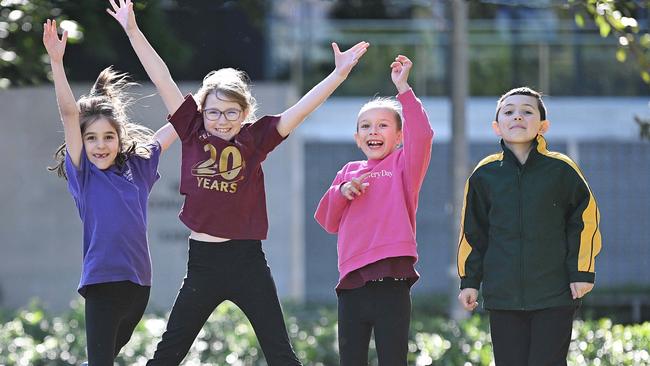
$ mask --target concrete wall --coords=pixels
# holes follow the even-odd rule
[[[650,219],[650,177],[650,143],[640,141],[634,115],[650,120],[649,98],[548,98],[546,102],[551,128],[547,135],[549,149],[566,153],[579,163],[599,204],[601,215],[601,231],[603,238],[603,248],[596,265],[598,288],[650,285],[650,229],[647,224]],[[306,298],[311,301],[335,301],[334,288],[338,279],[335,235],[329,235],[311,218],[323,193],[330,185],[336,173],[346,162],[365,158],[353,141],[356,116],[360,107],[368,98],[330,98],[300,130],[305,142],[305,234]],[[445,98],[422,98],[435,132],[431,162],[420,195],[417,219],[417,232],[419,261],[416,267],[421,277],[412,290],[416,294],[448,291],[451,276],[456,277],[455,256],[458,233],[452,227],[459,218],[451,216],[451,167],[453,163],[450,159],[450,105]],[[468,169],[473,168],[480,159],[499,150],[498,139],[489,127],[495,112],[496,98],[471,98],[467,105],[467,129],[470,140]]]
[[[650,284],[650,214],[650,159],[650,143],[634,141],[603,141],[581,141],[574,149],[580,156],[581,166],[599,205],[601,216],[600,228],[603,239],[603,248],[596,261],[596,279],[598,289],[611,288],[625,286],[629,288],[647,288]],[[450,142],[440,141],[433,144],[432,159],[421,191],[417,216],[417,232],[419,261],[416,267],[421,277],[412,290],[415,294],[435,292],[445,292],[450,286],[450,276],[455,278],[457,274],[454,264],[458,234],[453,225],[459,218],[451,214]],[[312,219],[305,219],[305,258],[307,291],[306,296],[309,301],[336,301],[333,289],[338,280],[336,244],[336,236],[328,234]],[[306,159],[305,212],[313,214],[323,193],[329,186],[337,171],[348,161],[362,158],[358,148],[351,142],[309,141],[306,145]],[[483,157],[498,150],[498,144],[485,142],[472,142],[470,148],[471,166],[475,164]],[[550,149],[568,154],[570,145],[564,140],[550,141]]]
[[[77,298],[76,289],[79,279],[81,264],[82,227],[78,214],[65,182],[46,170],[47,166],[52,165],[52,154],[63,138],[63,129],[59,118],[53,86],[0,91],[0,125],[2,129],[0,136],[0,170],[2,177],[0,192],[0,307],[16,308],[25,305],[33,298],[41,298],[50,309],[57,311],[65,309],[71,300]],[[176,217],[183,202],[178,192],[180,164],[180,143],[176,142],[161,158],[159,169],[162,176],[151,193],[149,239],[154,274],[150,309],[169,310],[180,286],[186,267],[188,231]],[[301,297],[302,281],[291,281],[303,277],[295,253],[297,232],[288,229],[299,226],[290,224],[297,219],[290,207],[301,206],[302,195],[295,196],[301,189],[292,186],[300,182],[293,179],[296,162],[296,147],[300,146],[297,139],[290,138],[270,155],[264,165],[267,182],[267,202],[271,212],[278,212],[277,207],[287,208],[281,213],[269,215],[270,225],[269,238],[264,243],[270,265],[273,271],[280,294],[284,297]],[[255,85],[254,92],[260,103],[260,114],[281,113],[293,98],[292,90],[285,85]],[[155,95],[138,101],[132,111],[133,120],[139,121],[155,130],[165,122],[166,112],[159,97]],[[133,92],[141,96],[154,94],[155,90],[150,84],[134,88]],[[73,85],[76,97],[88,92],[90,85]],[[200,83],[181,84],[182,92],[194,92]]]
[[[17,308],[38,297],[53,311],[66,309],[70,300],[75,299],[81,264],[81,223],[65,183],[45,169],[52,164],[51,155],[63,138],[52,85],[42,87],[0,91],[0,171],[2,175],[0,190],[0,307]],[[313,212],[321,195],[337,171],[347,160],[364,158],[352,141],[357,111],[367,98],[332,98],[322,106],[285,142],[272,153],[264,164],[270,231],[264,246],[281,298],[335,301],[336,261],[335,237],[325,233],[313,220]],[[650,180],[650,144],[639,142],[633,116],[649,117],[648,98],[550,98],[546,99],[552,126],[548,136],[551,149],[565,151],[580,162],[600,203],[604,222],[603,283],[610,285],[625,283],[635,269],[638,281],[650,283],[649,249],[650,231],[644,223],[650,220],[650,196],[646,193]],[[422,280],[413,291],[444,291],[450,257],[450,243],[456,240],[449,231],[448,183],[448,153],[450,106],[445,98],[425,98],[424,102],[436,133],[431,164],[421,196],[418,220]],[[162,176],[151,194],[149,233],[154,275],[150,309],[166,310],[170,308],[185,273],[188,231],[176,218],[182,202],[178,192],[180,157],[180,144],[176,144],[161,157],[160,171]],[[495,98],[471,98],[467,107],[468,128],[473,160],[498,148],[489,125],[494,113]],[[286,85],[259,84],[253,88],[260,104],[260,114],[279,113],[295,100],[295,92]],[[166,114],[158,95],[139,100],[133,109],[133,118],[155,129],[163,124]],[[133,90],[140,95],[154,94],[151,84]],[[90,85],[74,85],[74,93],[78,96],[88,91]],[[183,92],[194,92],[199,83],[181,84]]]
[[[645,97],[554,97],[548,96],[544,98],[547,109],[547,117],[551,122],[551,127],[547,135],[550,141],[561,139],[589,140],[608,139],[629,141],[638,140],[638,128],[633,119],[636,115],[650,120],[650,95]],[[358,97],[342,98],[333,97],[310,116],[310,121],[298,130],[307,140],[318,141],[353,141],[352,137],[355,130],[355,122],[360,106],[371,98]],[[498,141],[489,125],[494,119],[497,96],[469,98],[466,106],[467,130],[469,141]],[[447,98],[437,97],[427,97],[422,99],[435,132],[434,143],[450,141],[451,127],[451,103]]]

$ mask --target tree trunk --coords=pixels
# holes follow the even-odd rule
[[[462,309],[457,299],[459,288],[459,279],[457,273],[456,260],[458,235],[460,231],[460,219],[462,207],[465,183],[468,171],[468,147],[465,128],[465,106],[469,88],[467,27],[468,7],[466,0],[452,0],[451,60],[451,88],[452,110],[451,164],[452,210],[451,224],[452,235],[449,274],[450,278],[449,299],[449,314],[452,319],[460,319],[466,317],[467,313]]]

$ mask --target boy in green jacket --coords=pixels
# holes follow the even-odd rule
[[[529,88],[523,87],[510,90],[499,99],[493,129],[501,139],[502,152],[484,158],[473,171],[466,184],[457,262],[461,285],[459,299],[465,310],[472,311],[477,305],[478,290],[483,283],[484,308],[489,311],[490,326],[496,366],[565,365],[571,336],[573,315],[580,299],[594,287],[594,261],[601,248],[601,237],[599,229],[599,213],[595,199],[581,171],[571,159],[560,153],[548,151],[543,135],[549,127],[541,94]]]

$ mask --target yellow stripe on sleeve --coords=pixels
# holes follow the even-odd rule
[[[469,183],[469,178],[466,182],[464,190],[464,200],[462,208],[461,217],[461,221],[459,237],[459,242],[457,256],[457,266],[459,277],[465,277],[465,265],[466,261],[470,254],[472,250],[471,246],[468,242],[464,234],[464,223],[466,206]]]
[[[469,242],[468,242],[464,232],[464,225],[468,191],[469,189],[469,178],[468,178],[465,185],[463,198],[464,197],[461,215],[461,221],[457,254],[457,269],[460,278],[465,277],[465,266],[467,259],[472,251],[472,247]],[[501,161],[503,158],[503,153],[498,153],[489,156],[480,161],[474,169],[472,174],[482,166],[494,161]]]
[[[584,227],[580,235],[580,245],[578,255],[578,271],[585,272],[595,272],[595,257],[600,252],[602,245],[602,240],[599,228],[600,215],[595,198],[582,172],[575,162],[565,155],[560,153],[548,151],[545,139],[540,135],[537,136],[538,143],[537,150],[543,155],[560,160],[566,163],[577,172],[587,188],[589,193],[589,201],[587,206],[582,215],[582,219]]]

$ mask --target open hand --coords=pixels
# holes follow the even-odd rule
[[[402,93],[410,88],[408,81],[408,77],[413,64],[410,59],[403,55],[398,55],[395,59],[395,61],[391,63],[391,78],[397,89],[399,93]]]
[[[365,191],[369,185],[369,183],[364,181],[370,174],[370,172],[367,172],[358,177],[350,179],[352,180],[343,184],[340,189],[341,194],[348,200],[353,200],[357,197],[362,195]]]
[[[593,289],[594,285],[593,283],[583,282],[572,282],[571,284],[570,282],[570,287],[573,299],[582,298],[582,297]]]
[[[465,310],[469,311],[473,311],[478,305],[477,298],[478,300],[478,290],[473,288],[465,288],[461,290],[461,291],[458,297],[459,301]]]
[[[43,35],[43,43],[52,62],[63,61],[63,56],[65,52],[66,42],[67,44],[68,33],[64,30],[61,38],[60,39],[57,33],[57,29],[56,20],[48,20],[43,25],[44,30]]]
[[[346,51],[341,53],[337,44],[332,42],[332,47],[334,52],[335,62],[335,72],[342,77],[346,78],[352,69],[358,62],[359,59],[366,53],[369,43],[364,41],[358,43]]]
[[[125,31],[132,29],[136,27],[135,15],[133,9],[133,3],[129,0],[111,0],[108,2],[112,5],[112,9],[105,9],[109,14],[118,21]]]

